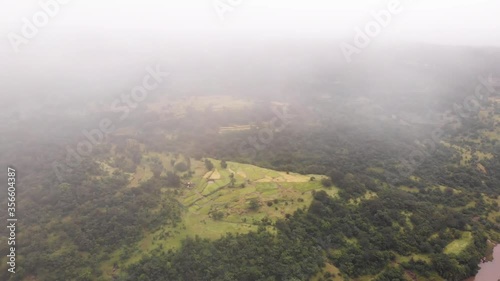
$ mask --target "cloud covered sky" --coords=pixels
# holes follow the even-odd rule
[[[50,96],[55,95],[64,97],[113,95],[130,86],[128,82],[141,76],[145,65],[155,65],[159,62],[177,67],[177,77],[181,76],[183,66],[188,65],[185,85],[193,82],[192,69],[201,68],[211,72],[211,67],[222,68],[224,62],[232,62],[230,51],[238,58],[244,54],[259,56],[256,46],[261,48],[260,59],[274,42],[280,42],[279,55],[288,56],[287,51],[293,49],[288,43],[293,42],[295,48],[316,44],[311,38],[327,39],[329,44],[317,44],[329,49],[323,51],[328,56],[344,63],[339,42],[345,42],[353,44],[357,29],[363,29],[373,20],[373,14],[386,10],[391,1],[401,4],[401,12],[392,15],[390,22],[374,39],[374,43],[406,41],[445,44],[449,45],[500,46],[500,0],[250,0],[0,0],[0,86],[0,104],[10,105],[13,99],[19,99],[20,104],[26,103],[24,97]],[[56,3],[63,2],[45,26],[40,27],[32,37],[26,38],[22,33],[27,21],[33,22],[33,16],[44,11],[42,6]],[[19,46],[12,46],[11,34],[16,34]],[[228,4],[231,8],[221,17],[220,11]],[[247,53],[239,53],[240,48],[246,48]],[[3,97],[10,102],[3,102]]]
[[[130,0],[69,0],[44,28],[43,32],[78,31],[84,29],[97,32],[101,30],[146,30],[159,33],[189,33],[209,35],[247,33],[299,36],[319,36],[345,39],[353,36],[354,28],[363,26],[372,19],[371,12],[386,9],[388,1],[360,0]],[[500,45],[500,0],[400,0],[403,11],[393,17],[390,24],[384,31],[383,38],[390,40],[413,40],[445,44],[488,45]],[[6,40],[8,32],[20,32],[23,24],[22,17],[30,18],[40,9],[40,2],[46,2],[51,0],[2,0],[2,8],[0,12],[0,30]],[[217,3],[221,8],[228,4],[235,6],[228,12],[224,13],[224,21],[220,18],[216,10]]]

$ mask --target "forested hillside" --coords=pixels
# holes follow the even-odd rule
[[[160,281],[233,280],[243,281],[340,280],[463,280],[477,273],[478,265],[500,238],[500,83],[497,77],[500,53],[497,49],[477,49],[424,46],[420,48],[395,49],[391,54],[374,52],[368,59],[344,68],[333,67],[329,61],[317,60],[304,75],[285,75],[274,82],[283,86],[270,90],[258,80],[238,81],[216,94],[205,94],[202,84],[182,92],[174,83],[168,94],[154,96],[131,110],[125,123],[116,123],[113,131],[92,145],[91,152],[68,169],[68,147],[76,151],[77,144],[88,137],[81,131],[97,128],[101,121],[122,114],[95,100],[66,106],[78,113],[71,116],[51,110],[41,110],[26,116],[13,113],[8,122],[1,123],[4,134],[0,140],[1,166],[14,166],[17,171],[19,226],[18,266],[16,275],[7,275],[5,256],[1,260],[0,280],[80,280]],[[0,252],[7,252],[6,229],[1,229]],[[249,66],[244,77],[258,77]],[[37,124],[30,130],[19,130],[29,124]],[[477,86],[483,85],[481,96],[476,93]],[[306,52],[307,60],[317,55]],[[216,69],[214,76],[226,73]],[[3,173],[0,180],[7,182]]]

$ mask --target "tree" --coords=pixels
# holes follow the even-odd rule
[[[260,203],[258,199],[254,198],[250,200],[249,205],[249,209],[253,211],[255,211],[259,209],[260,207]]]
[[[387,269],[374,280],[377,281],[404,281],[406,280],[404,276],[403,270],[400,268],[394,268],[392,267]]]
[[[442,277],[447,279],[456,280],[457,280],[456,276],[459,275],[460,271],[458,263],[455,259],[451,259],[450,257],[445,254],[436,254],[431,257],[432,265],[437,273]]]
[[[160,177],[161,173],[162,173],[164,168],[162,164],[159,162],[155,162],[151,165],[151,169],[153,173],[153,176],[156,178]]]
[[[204,161],[206,169],[210,171],[213,170],[214,166],[212,162],[210,160],[206,159],[205,158],[205,163]]]
[[[176,164],[175,165],[174,169],[180,172],[184,172],[188,170],[188,168],[187,164],[183,162],[180,162]]]
[[[180,177],[176,174],[172,172],[169,171],[167,174],[166,179],[165,177],[166,185],[169,187],[179,187],[181,182],[180,179]]]
[[[321,180],[321,184],[325,187],[330,187],[332,186],[332,182],[331,179],[327,178],[322,178]]]
[[[224,212],[220,211],[215,211],[212,215],[212,217],[213,219],[218,221],[219,220],[223,219],[224,217]]]
[[[220,165],[222,169],[226,169],[227,168],[227,164],[225,160],[222,160],[220,164]]]

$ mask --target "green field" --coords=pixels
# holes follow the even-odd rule
[[[345,279],[342,277],[339,269],[333,265],[329,263],[326,263],[326,264],[322,271],[312,278],[311,281],[315,281],[320,280],[320,278],[324,277],[326,273],[329,273],[331,279],[335,281],[341,281]]]
[[[461,238],[455,240],[448,244],[444,250],[445,255],[446,254],[459,254],[471,243],[473,238],[471,232],[464,232]]]
[[[182,187],[178,189],[177,199],[184,209],[182,222],[175,227],[163,226],[153,232],[145,233],[142,240],[127,250],[133,253],[130,258],[124,260],[119,258],[126,249],[120,249],[111,254],[111,259],[100,267],[110,277],[114,263],[125,265],[138,261],[143,254],[160,247],[164,249],[176,249],[180,246],[183,239],[197,235],[203,238],[216,239],[227,233],[245,233],[256,230],[261,225],[265,226],[269,231],[274,232],[273,223],[300,208],[307,208],[313,200],[313,190],[324,190],[334,197],[338,191],[337,187],[326,188],[321,185],[322,175],[305,175],[277,171],[235,162],[227,162],[227,168],[222,168],[219,160],[209,159],[214,165],[214,169],[208,172],[203,161],[190,159],[190,169],[194,174],[190,179],[183,179],[183,183],[191,182],[191,187]],[[151,178],[152,174],[148,159],[159,158],[165,168],[165,172],[173,170],[170,160],[188,162],[183,156],[174,157],[170,154],[146,153],[137,168],[135,173],[130,175],[130,182],[129,187],[140,188],[140,183]],[[166,187],[162,189],[164,196],[175,189]],[[255,201],[259,204],[257,208],[250,208],[251,201]],[[219,213],[219,217],[214,218],[214,213]],[[231,177],[235,178],[231,184]]]

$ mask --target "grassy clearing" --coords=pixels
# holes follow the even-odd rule
[[[411,219],[412,212],[404,211],[401,212],[401,213],[404,217],[405,215],[405,220],[406,224],[411,228],[409,229],[414,229],[414,224],[412,223],[410,217]]]
[[[304,175],[293,173],[288,173],[235,162],[227,162],[227,169],[220,168],[220,161],[215,159],[209,159],[216,167],[211,171],[206,171],[204,161],[189,159],[191,171],[195,174],[190,178],[182,181],[193,183],[191,188],[180,187],[177,199],[184,208],[184,212],[181,223],[175,227],[162,226],[155,231],[144,234],[144,238],[136,245],[132,245],[133,252],[128,259],[121,259],[124,249],[113,252],[108,262],[104,263],[101,267],[108,277],[112,272],[113,263],[127,265],[139,260],[142,253],[146,253],[156,248],[169,249],[177,249],[186,237],[198,235],[203,238],[216,239],[227,233],[244,233],[257,230],[259,225],[265,225],[271,232],[275,231],[272,223],[301,208],[307,208],[313,200],[313,191],[324,190],[333,197],[339,192],[335,186],[327,189],[321,185],[320,180],[325,176],[319,175]],[[135,173],[131,176],[131,186],[139,186],[140,182],[144,181],[152,177],[149,158],[156,157],[161,160],[166,171],[174,169],[169,161],[176,158],[170,154],[146,153],[143,158]],[[250,203],[254,199],[258,204],[258,208],[252,209]],[[189,162],[181,156],[178,156],[177,161]],[[171,189],[165,187],[161,190],[165,192]],[[371,198],[373,194],[368,194],[367,198]],[[220,214],[216,219],[213,214]]]
[[[218,177],[204,175],[206,182],[209,177],[211,183],[193,180],[199,184],[192,190],[188,190],[178,199],[183,205],[189,207],[189,211],[197,212],[200,220],[213,221],[210,214],[214,212],[223,212],[224,216],[220,221],[214,223],[252,224],[257,223],[264,218],[268,218],[272,221],[292,213],[299,208],[307,207],[312,202],[312,191],[324,189],[318,180],[310,181],[311,176],[321,180],[322,175],[303,175],[292,173],[287,173],[234,162],[227,162],[227,169],[217,168]],[[249,210],[249,203],[251,199],[259,201],[260,208],[255,211]],[[335,188],[326,190],[329,194],[334,195],[339,191]],[[230,187],[231,175],[234,175],[234,184]],[[217,166],[218,160],[210,159]],[[222,234],[226,233],[218,231]]]
[[[465,147],[452,144],[442,141],[441,143],[446,146],[449,147],[453,148],[459,152],[462,158],[461,157],[460,165],[464,166],[467,165],[467,161],[471,160],[473,155],[474,155],[480,160],[489,159],[493,158],[493,154],[489,153],[486,153],[478,150],[473,153],[469,147]]]
[[[401,263],[408,262],[413,259],[415,261],[421,261],[425,262],[429,264],[431,263],[431,260],[429,256],[427,255],[419,254],[415,254],[408,256],[403,256],[396,254],[396,263]]]
[[[488,213],[487,219],[491,222],[493,223],[497,223],[496,218],[499,217],[500,217],[500,211],[492,210]],[[485,202],[489,204],[494,204],[496,203],[499,207],[500,205],[500,196],[496,198],[491,198],[487,196],[484,194],[482,194],[482,196]]]
[[[171,97],[158,99],[153,103],[148,103],[148,110],[159,113],[168,113],[175,117],[180,118],[184,117],[190,110],[199,111],[205,111],[209,110],[213,111],[234,110],[241,110],[249,107],[253,105],[253,102],[246,100],[236,98],[231,96],[217,95],[211,95],[207,96],[191,96],[188,98],[172,99]]]
[[[455,207],[450,208],[456,211],[462,211],[467,209],[474,208],[476,207],[476,203],[475,201],[472,201],[468,202],[465,206]]]
[[[221,127],[219,129],[219,133],[222,133],[244,131],[252,129],[252,125],[246,124],[248,125],[237,125],[233,126]]]
[[[371,281],[375,278],[377,277],[374,275],[363,275],[365,276],[361,276],[353,280],[358,281]]]
[[[357,205],[361,203],[363,199],[364,200],[369,200],[377,197],[378,195],[374,192],[370,191],[366,191],[364,195],[357,198],[351,199],[349,201],[350,204]]]
[[[142,182],[147,180],[153,176],[153,174],[149,166],[150,165],[146,165],[142,164],[137,167],[136,171],[137,172],[132,175],[129,185],[129,187],[136,187]]]
[[[377,174],[384,174],[385,170],[383,168],[377,167],[370,167],[365,170],[368,172],[369,172]]]
[[[110,166],[108,163],[100,161],[96,161],[100,168],[109,174],[112,174],[116,169]]]
[[[417,280],[435,281],[447,281],[441,277],[436,273],[433,273],[429,275],[431,276],[427,276],[425,277],[417,274]],[[406,279],[409,280],[413,280],[411,279]],[[410,278],[409,276],[406,278]]]
[[[137,130],[133,127],[119,127],[111,133],[111,135],[116,136],[134,136],[137,134]]]
[[[473,240],[472,233],[467,231],[463,233],[461,238],[453,241],[446,246],[444,250],[445,255],[446,254],[460,254],[472,241]]]
[[[329,273],[331,280],[337,281],[341,281],[344,280],[342,276],[338,274],[340,274],[340,270],[332,264],[328,263],[326,263],[325,266],[322,271],[317,274],[310,279],[310,281],[316,281],[320,280],[320,278],[326,276],[324,275]]]
[[[458,194],[462,193],[462,190],[457,189],[450,187],[442,185],[436,185],[434,186],[430,186],[426,187],[426,190],[438,190],[442,192],[444,192],[448,189],[452,190],[453,192],[453,194]],[[417,188],[416,190],[418,190]]]
[[[483,133],[486,136],[491,139],[496,140],[500,140],[500,129],[497,129],[497,130],[490,132],[492,131],[487,131]]]

